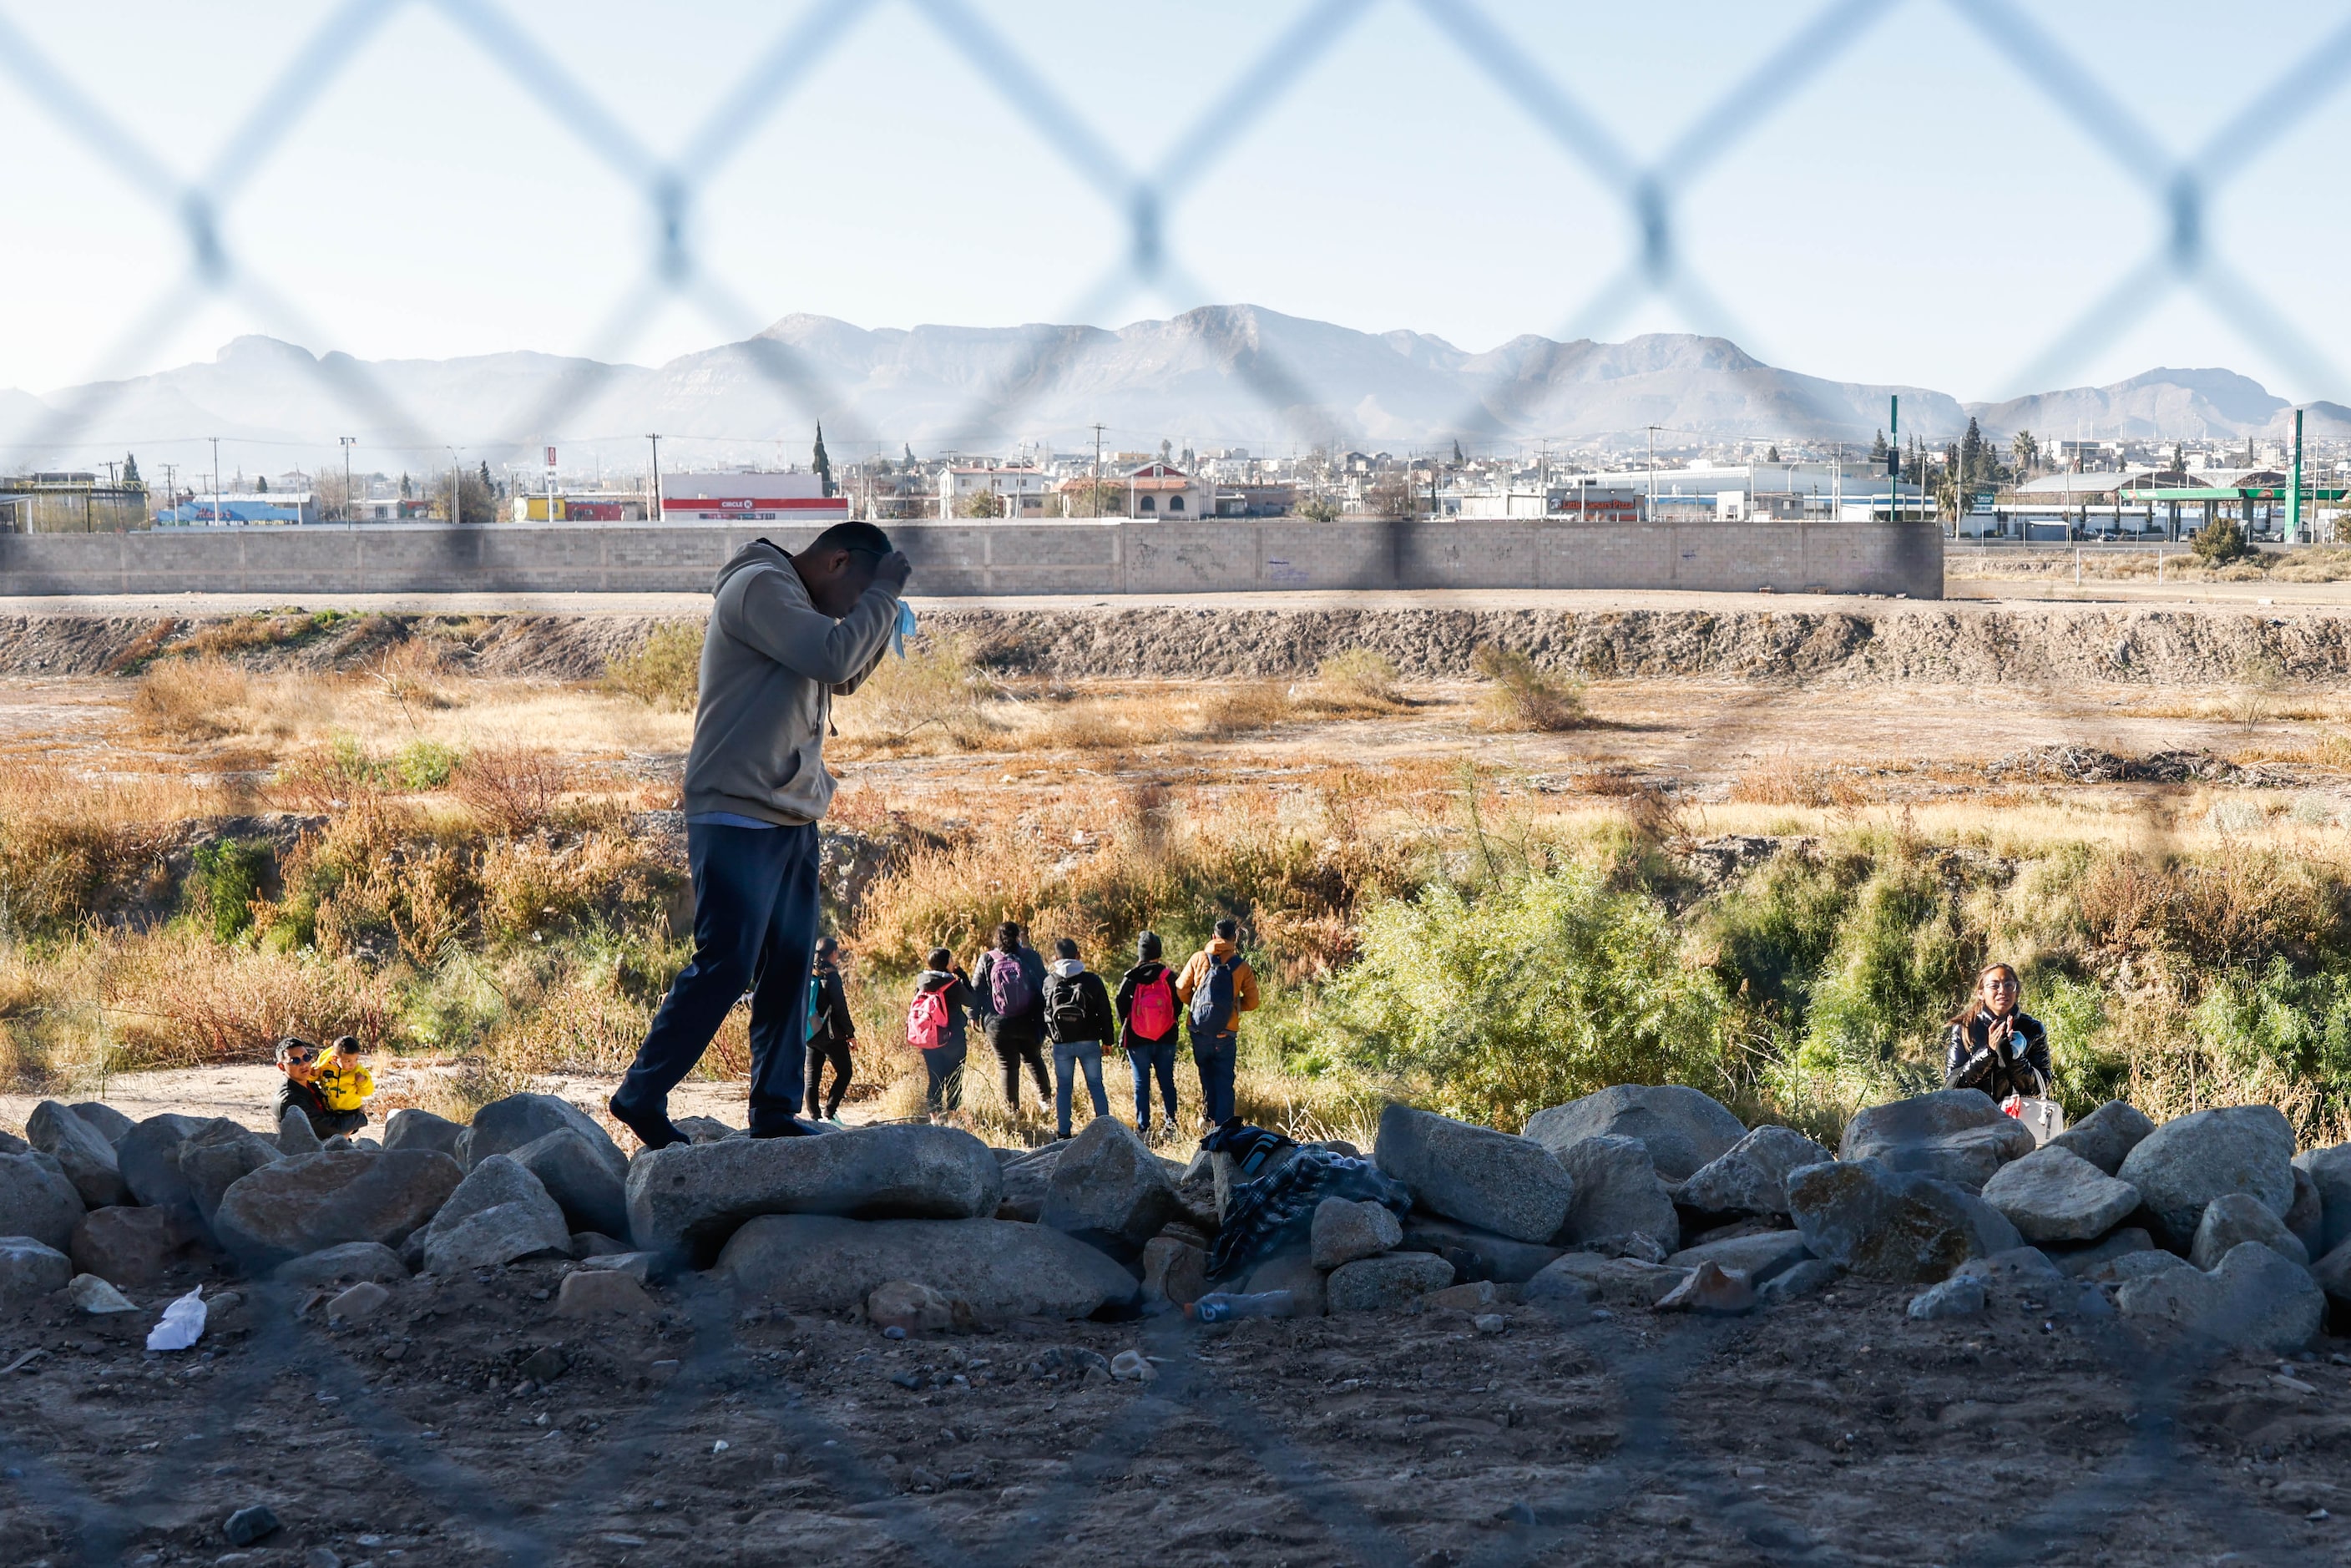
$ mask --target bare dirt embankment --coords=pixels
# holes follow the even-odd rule
[[[1543,664],[1601,677],[1697,677],[1774,683],[2224,685],[2249,677],[2329,683],[2351,675],[2351,611],[2304,608],[1803,601],[1781,609],[1757,598],[1612,608],[1604,595],[1590,606],[1499,609],[1383,602],[1349,607],[1322,595],[1294,609],[1215,600],[925,605],[925,631],[965,638],[985,664],[1071,678],[1308,674],[1326,655],[1361,646],[1384,653],[1408,678],[1466,678],[1478,648],[1497,643],[1527,652]],[[125,672],[163,651],[216,653],[257,668],[358,668],[409,637],[432,638],[455,665],[478,675],[590,679],[672,615],[532,611],[463,614],[414,612],[277,615],[48,612],[0,614],[0,674],[49,676]]]

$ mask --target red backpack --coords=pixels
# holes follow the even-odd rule
[[[909,1011],[907,1024],[909,1044],[927,1051],[939,1047],[952,1021],[952,1016],[945,996],[946,988],[920,992]]]
[[[1177,1009],[1172,972],[1163,966],[1160,976],[1139,986],[1133,998],[1129,1018],[1129,1027],[1134,1037],[1154,1040],[1165,1039],[1176,1030]]]

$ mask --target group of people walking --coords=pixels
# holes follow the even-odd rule
[[[1026,942],[1019,923],[1000,924],[991,946],[967,972],[945,947],[932,951],[917,981],[907,1020],[907,1042],[921,1052],[926,1071],[926,1106],[935,1117],[958,1109],[972,1027],[977,1027],[995,1056],[1007,1108],[1019,1111],[1024,1067],[1035,1082],[1039,1103],[1053,1102],[1059,1137],[1070,1136],[1077,1078],[1081,1074],[1096,1116],[1110,1114],[1101,1063],[1113,1042],[1127,1055],[1132,1072],[1137,1129],[1149,1134],[1155,1082],[1164,1109],[1162,1130],[1172,1134],[1179,1124],[1176,1064],[1180,1038],[1188,1030],[1200,1082],[1203,1116],[1211,1126],[1232,1121],[1239,1017],[1259,1005],[1257,977],[1238,949],[1238,925],[1228,918],[1217,923],[1214,939],[1176,971],[1164,961],[1161,937],[1146,930],[1137,940],[1136,958],[1113,995],[1102,976],[1087,968],[1074,939],[1060,937],[1050,964]]]

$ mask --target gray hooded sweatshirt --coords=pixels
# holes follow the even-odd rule
[[[833,695],[853,693],[880,661],[897,619],[897,593],[878,580],[865,591],[848,616],[837,622],[815,609],[797,571],[782,549],[761,538],[741,548],[719,571],[700,665],[700,690],[692,744],[684,770],[684,814],[727,813],[790,827],[818,821],[828,807],[836,786],[820,756]]]

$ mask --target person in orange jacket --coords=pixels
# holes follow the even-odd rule
[[[1239,1016],[1259,1007],[1260,1000],[1257,977],[1238,948],[1238,923],[1228,917],[1216,922],[1214,940],[1189,959],[1176,982],[1189,1023],[1195,1061],[1201,1079],[1205,1114],[1212,1128],[1236,1120],[1234,1091]]]

